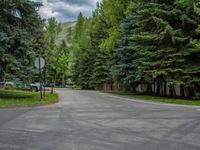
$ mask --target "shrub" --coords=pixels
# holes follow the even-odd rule
[[[31,98],[35,96],[35,94],[33,93],[28,92],[18,91],[4,90],[5,91],[0,91],[0,98],[11,99],[27,98]]]
[[[16,90],[16,87],[14,86],[4,86],[3,89],[6,90]]]

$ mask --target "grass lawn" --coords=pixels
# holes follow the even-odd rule
[[[132,98],[136,100],[142,100],[151,101],[165,103],[177,104],[188,105],[195,105],[200,106],[200,100],[194,100],[184,99],[172,98],[158,97],[154,96],[140,95],[128,92],[116,91],[112,92],[107,92],[107,93],[116,95],[120,96],[124,96],[130,98]]]
[[[40,92],[36,93],[20,91],[6,91],[0,90],[0,107],[14,107],[23,106],[21,107],[31,106],[44,105],[58,102],[58,96],[59,95],[55,94],[46,93],[46,97],[44,97],[41,101],[39,93]]]

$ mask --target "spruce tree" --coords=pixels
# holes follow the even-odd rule
[[[99,51],[96,57],[94,65],[93,76],[93,80],[94,86],[98,89],[102,89],[104,85],[108,86],[106,85],[112,86],[112,79],[110,75],[109,74],[109,66],[108,62],[109,56],[104,52]]]
[[[200,56],[200,23],[199,20],[197,24],[198,26],[194,33],[194,34],[191,38],[191,42],[189,45],[188,54],[186,57],[187,65],[186,65],[184,78],[186,81],[189,88],[189,94],[193,94],[196,92],[200,92]],[[200,2],[194,2],[194,6],[195,14],[196,12],[199,16],[200,19]],[[189,10],[193,10],[193,6],[191,5],[190,4]],[[188,10],[188,5],[187,8]],[[190,12],[191,14],[191,11]]]
[[[94,53],[91,48],[91,41],[90,32],[92,27],[91,22],[91,20],[86,18],[82,16],[82,13],[80,13],[79,17],[78,15],[77,25],[76,23],[74,38],[72,44],[73,42],[73,48],[72,46],[73,51],[73,55],[74,61],[72,65],[72,72],[73,80],[75,83],[77,85],[81,87],[86,89],[90,89],[93,88],[92,81],[92,76],[93,66],[95,58],[93,57],[95,57]]]
[[[16,83],[21,83],[19,82],[28,83],[32,81],[33,77],[36,72],[34,68],[34,62],[35,58],[40,50],[42,53],[43,49],[44,41],[38,39],[43,39],[43,23],[37,12],[35,7],[37,3],[31,2],[27,0],[17,1],[13,1],[9,0],[7,1],[0,1],[0,41],[0,72],[1,76],[0,78],[4,78],[6,80],[16,81]],[[29,74],[29,76],[26,75]]]
[[[116,47],[113,51],[111,59],[111,70],[112,76],[114,80],[115,85],[119,88],[118,89],[129,91],[134,91],[135,89],[136,84],[135,79],[135,75],[136,69],[134,60],[135,62],[136,58],[136,49],[130,45],[130,40],[129,40],[131,33],[130,31],[132,30],[132,21],[135,21],[131,18],[135,15],[130,13],[120,26],[121,37]]]

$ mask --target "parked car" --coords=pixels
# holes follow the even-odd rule
[[[15,83],[13,82],[5,82],[4,86],[9,86],[14,87],[15,85]]]
[[[8,82],[0,82],[0,88],[4,88],[4,90],[15,90],[16,89],[16,85],[15,82],[9,81],[10,82],[6,81]]]
[[[0,87],[8,86],[13,87],[15,86],[15,83],[10,81],[8,82],[0,82]]]
[[[30,84],[30,87],[32,92],[36,92],[40,91],[40,83],[33,83],[35,84]]]

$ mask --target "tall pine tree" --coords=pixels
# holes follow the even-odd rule
[[[116,47],[113,51],[111,59],[111,72],[114,80],[115,86],[119,89],[127,91],[135,91],[136,84],[135,79],[135,74],[136,70],[135,61],[137,56],[136,51],[136,49],[130,45],[130,39],[132,27],[133,18],[131,18],[135,15],[132,13],[128,15],[128,16],[123,22],[120,26],[121,36],[121,37]]]
[[[43,23],[36,10],[36,6],[38,6],[38,3],[31,2],[27,0],[16,1],[8,0],[6,1],[0,1],[0,41],[0,81],[2,77],[6,80],[16,81],[17,83],[21,82],[26,83],[31,82],[35,73],[34,66],[34,62],[35,58],[39,52],[44,50],[44,41],[39,39],[44,39],[43,32]],[[29,76],[26,75],[29,74]]]

